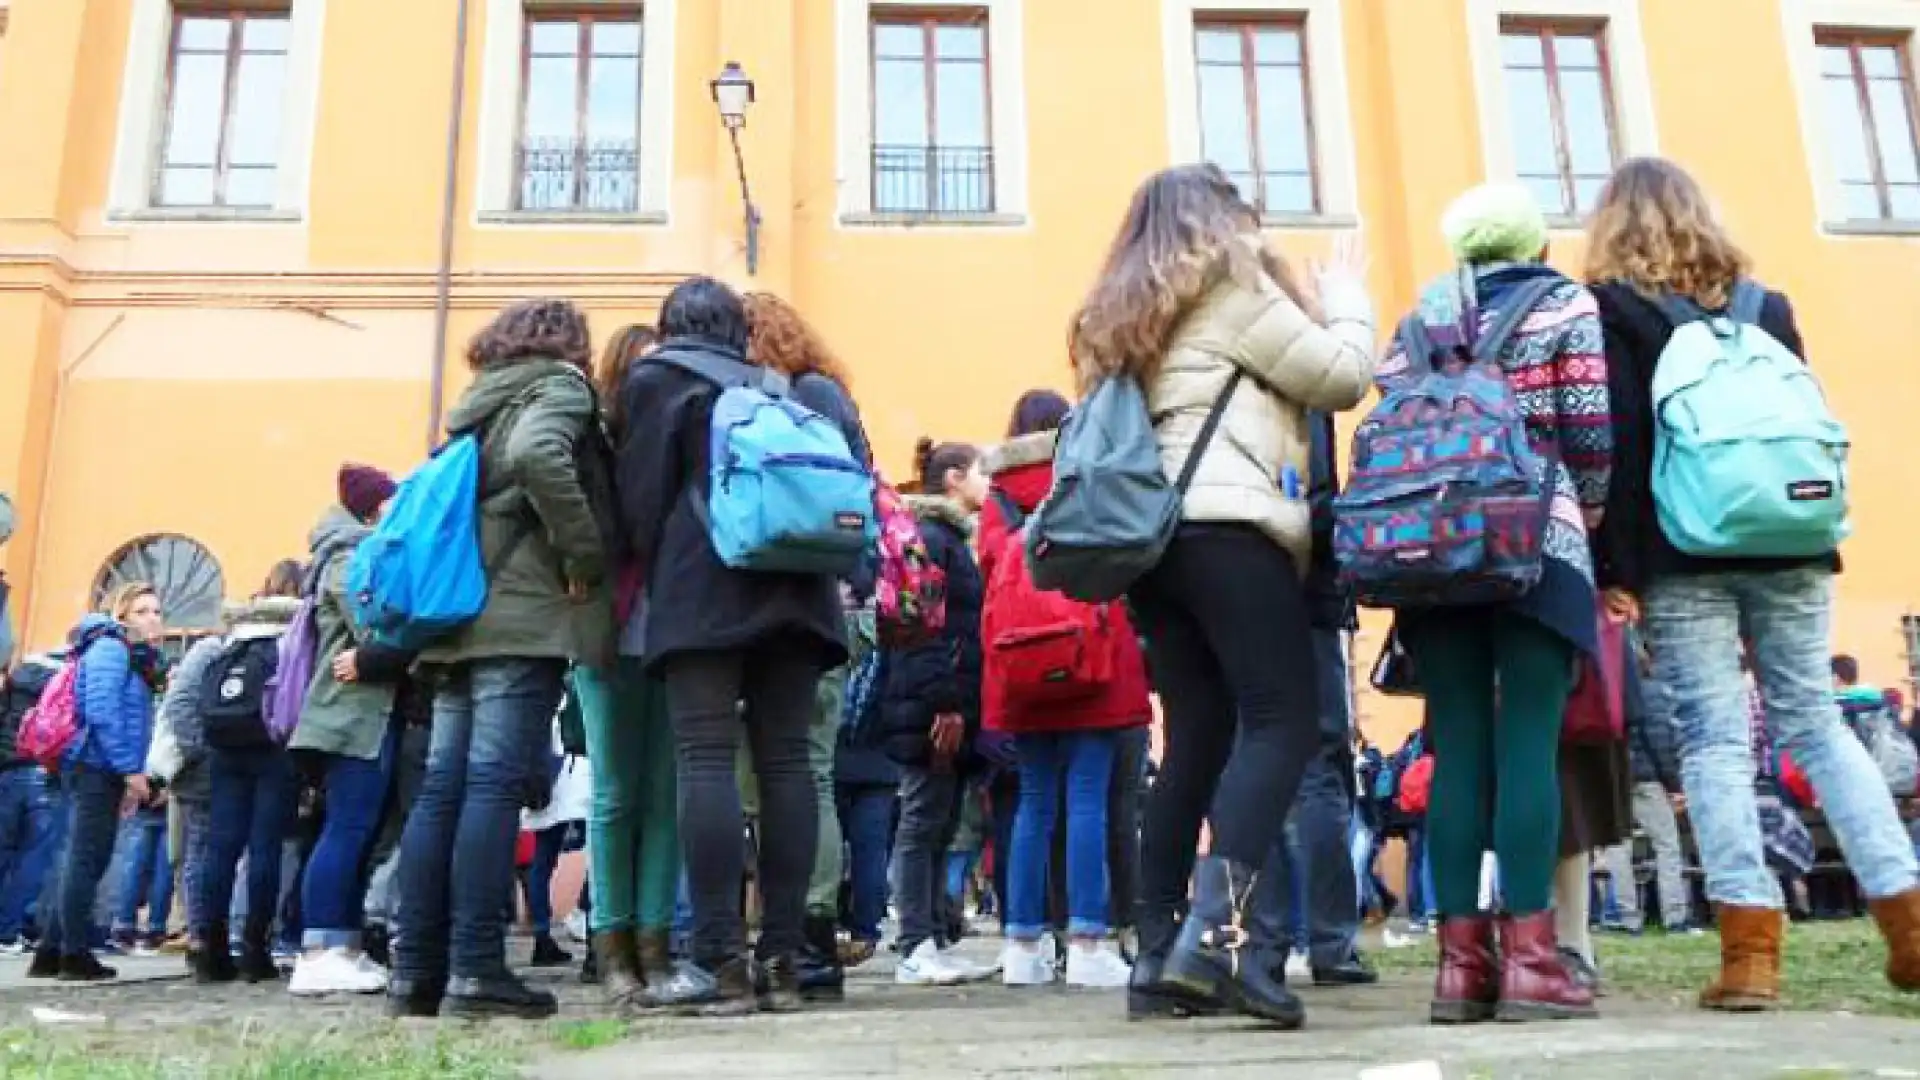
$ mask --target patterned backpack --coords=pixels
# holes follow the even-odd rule
[[[1417,311],[1400,326],[1399,341],[1409,360],[1406,377],[1389,387],[1353,436],[1350,482],[1335,502],[1334,550],[1341,570],[1361,605],[1391,609],[1489,604],[1524,596],[1540,579],[1553,486],[1551,469],[1530,448],[1522,411],[1499,363],[1499,355],[1530,313],[1562,279],[1543,276],[1516,288],[1485,331],[1470,340],[1465,330],[1442,330],[1438,344]],[[1462,327],[1478,326],[1478,313],[1469,304]]]
[[[914,515],[897,491],[875,472],[875,504],[879,530],[879,567],[876,581],[875,606],[878,640],[884,648],[904,648],[926,642],[940,635],[946,623],[946,574],[933,560],[920,533]]]
[[[33,761],[48,772],[58,769],[67,751],[81,735],[82,722],[77,704],[76,689],[82,650],[76,649],[66,657],[65,662],[47,683],[38,701],[26,714],[18,731],[15,750],[17,758]]]

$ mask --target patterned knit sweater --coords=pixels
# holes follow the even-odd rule
[[[1531,447],[1553,473],[1554,494],[1544,546],[1546,557],[1578,578],[1556,586],[1566,575],[1550,570],[1537,595],[1519,606],[1580,647],[1594,647],[1594,566],[1583,511],[1605,508],[1611,470],[1613,431],[1603,339],[1597,303],[1588,289],[1542,264],[1498,264],[1475,267],[1471,275],[1447,274],[1424,289],[1419,311],[1430,328],[1459,326],[1464,311],[1476,311],[1484,331],[1507,294],[1534,277],[1552,276],[1558,284],[1533,309],[1498,357],[1522,411]],[[1408,375],[1408,358],[1396,337],[1390,355],[1377,367],[1376,380],[1383,386]]]

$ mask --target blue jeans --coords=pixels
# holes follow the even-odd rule
[[[848,849],[850,892],[849,930],[854,940],[871,943],[879,942],[889,896],[887,876],[893,832],[893,809],[895,790],[892,786],[841,784],[838,789],[838,812]]]
[[[233,901],[237,869],[244,853],[247,866],[246,899],[246,938],[250,945],[264,945],[278,905],[283,865],[283,844],[294,814],[294,775],[288,753],[277,749],[238,751],[214,750],[209,754],[210,806],[206,860],[199,868],[200,880],[196,898],[203,910],[189,913],[190,922],[204,934],[207,927],[226,918]]]
[[[531,928],[535,934],[544,935],[551,933],[553,908],[552,901],[552,884],[570,827],[569,823],[563,822],[536,833],[534,854],[526,875],[526,902]]]
[[[20,765],[0,773],[0,941],[14,942],[24,929],[30,912],[36,907],[56,851],[57,834],[53,822],[54,806],[43,772],[35,765]]]
[[[116,931],[132,932],[137,930],[138,914],[143,905],[147,910],[147,933],[154,935],[164,935],[173,893],[173,871],[167,848],[168,834],[166,810],[142,809],[125,825],[131,834],[131,849],[122,881],[113,926]]]
[[[449,977],[492,978],[506,975],[504,911],[512,896],[518,817],[540,771],[550,767],[551,722],[561,697],[565,663],[557,659],[502,658],[472,661],[450,670],[436,695],[426,776],[407,823],[401,844],[399,925],[394,954],[396,975],[431,986]]]
[[[81,766],[66,773],[63,784],[67,815],[66,844],[60,866],[57,903],[44,929],[41,950],[76,956],[90,952],[93,909],[99,883],[112,858],[125,782],[123,777]]]
[[[1253,913],[1255,941],[1280,961],[1300,942],[1298,934],[1304,928],[1310,963],[1317,968],[1334,968],[1353,960],[1359,928],[1359,889],[1349,845],[1354,803],[1353,768],[1349,751],[1348,680],[1343,645],[1339,631],[1316,628],[1312,632],[1322,745],[1308,766],[1288,818],[1258,884]]]
[[[980,857],[977,851],[950,851],[947,856],[945,875],[945,888],[950,909],[954,911],[963,911],[967,886]]]
[[[1405,843],[1406,857],[1406,907],[1409,920],[1419,922],[1433,918],[1433,890],[1430,861],[1427,857],[1425,827],[1419,826],[1408,830]]]
[[[1720,904],[1781,909],[1784,901],[1765,859],[1754,791],[1755,773],[1746,687],[1740,668],[1742,631],[1751,642],[1754,672],[1765,706],[1765,721],[1777,749],[1789,753],[1807,774],[1851,869],[1869,898],[1887,898],[1920,885],[1914,850],[1878,770],[1864,746],[1845,728],[1832,695],[1829,663],[1832,576],[1822,568],[1763,573],[1735,572],[1671,578],[1653,583],[1643,598],[1647,639],[1658,677],[1672,702],[1681,739],[1683,783],[1710,899]]]
[[[1062,786],[1066,794],[1066,867],[1069,936],[1102,937],[1108,931],[1109,885],[1107,858],[1107,796],[1119,739],[1115,730],[1018,735],[1015,742],[1020,778],[1020,795],[1013,833],[1008,880],[1006,935],[1020,941],[1036,941],[1046,928],[1048,870]]]
[[[380,757],[370,760],[331,754],[322,755],[321,767],[325,812],[321,833],[302,872],[300,912],[304,926],[302,941],[304,948],[359,948],[365,917],[365,901],[371,868],[367,863],[385,805],[396,732],[390,731],[381,744]]]

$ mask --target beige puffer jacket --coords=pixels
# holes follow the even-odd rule
[[[1245,372],[1198,467],[1184,500],[1184,521],[1255,524],[1289,552],[1303,576],[1310,562],[1312,540],[1308,497],[1311,443],[1307,411],[1338,412],[1357,406],[1370,387],[1376,360],[1372,303],[1358,280],[1323,278],[1321,300],[1328,322],[1322,327],[1269,279],[1257,292],[1231,280],[1215,287],[1179,325],[1148,395],[1167,476],[1180,477],[1208,414],[1237,367]],[[1298,481],[1291,495],[1283,490],[1281,476],[1288,465]]]

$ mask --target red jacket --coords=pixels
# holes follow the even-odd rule
[[[1100,696],[1066,706],[1054,705],[1020,709],[1005,700],[1001,687],[990,683],[983,687],[983,725],[988,730],[1030,733],[1128,728],[1147,725],[1151,719],[1150,689],[1140,644],[1123,605],[1114,604],[1114,615],[1119,621],[1117,675]],[[993,450],[982,463],[995,492],[1004,492],[1024,514],[1031,514],[1052,488],[1053,433],[1019,437]],[[1011,529],[996,495],[988,497],[979,517],[978,548],[983,580],[990,584]]]

